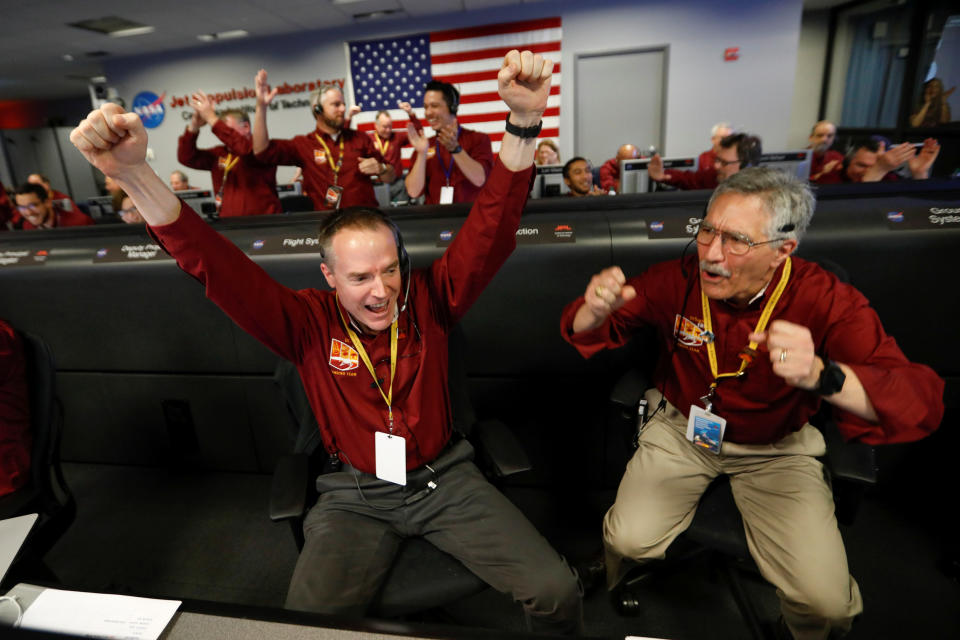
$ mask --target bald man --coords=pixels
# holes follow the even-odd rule
[[[631,144],[623,144],[618,150],[616,157],[610,159],[601,166],[599,173],[600,188],[607,192],[611,191],[620,192],[620,163],[622,160],[635,159],[640,157],[640,153],[638,148]]]

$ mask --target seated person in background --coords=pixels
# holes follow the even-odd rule
[[[60,208],[66,211],[82,211],[76,204],[70,196],[65,193],[52,189],[49,178],[42,174],[35,173],[28,176],[27,182],[34,184],[38,184],[44,187],[47,192],[50,199],[60,206]]]
[[[697,170],[704,171],[710,171],[714,170],[714,162],[719,149],[719,144],[722,139],[732,134],[733,130],[729,124],[725,122],[715,124],[711,129],[711,148],[698,156]]]
[[[318,211],[358,206],[376,206],[377,202],[371,179],[375,176],[388,183],[393,182],[395,176],[393,167],[385,161],[369,136],[345,126],[346,108],[341,90],[335,86],[325,86],[313,92],[310,99],[316,126],[312,132],[288,140],[270,139],[267,127],[266,113],[270,104],[279,92],[277,88],[271,88],[267,81],[267,72],[261,68],[255,79],[256,105],[253,135],[253,149],[258,161],[274,165],[295,165],[303,170],[303,188]]]
[[[0,232],[9,230],[15,217],[13,204],[11,202],[5,186],[0,182]]]
[[[815,124],[809,137],[808,148],[812,149],[810,175],[809,181],[816,183],[829,179],[829,174],[842,172],[844,155],[831,148],[836,138],[836,127],[831,121],[823,120]]]
[[[194,112],[178,142],[178,162],[193,169],[210,171],[219,215],[227,217],[281,213],[281,206],[276,190],[276,165],[260,163],[253,155],[250,122],[247,113],[241,110],[225,110],[218,119],[212,99],[199,89],[192,97]],[[211,125],[212,133],[224,144],[207,149],[197,149],[197,140],[200,128],[207,124]]]
[[[899,166],[906,165],[913,179],[920,180],[929,178],[930,170],[940,151],[940,146],[935,139],[927,138],[918,152],[912,143],[903,143],[886,149],[884,143],[871,139],[862,139],[854,142],[847,154],[841,171],[829,174],[820,179],[820,184],[852,183],[886,181],[894,181],[900,179],[894,172]]]
[[[540,166],[547,165],[556,165],[560,164],[560,156],[557,144],[551,139],[543,139],[538,144],[536,156],[536,164]]]
[[[930,127],[937,126],[951,122],[952,118],[948,100],[949,96],[955,91],[956,86],[945,92],[942,80],[938,78],[933,78],[924,83],[923,103],[916,112],[910,116],[910,123],[912,127]]]
[[[7,495],[22,486],[28,481],[31,458],[31,442],[29,402],[23,346],[19,337],[10,325],[0,318],[0,496]]]
[[[757,165],[762,154],[761,142],[759,138],[745,133],[736,133],[723,138],[715,158],[713,170],[705,171],[701,170],[689,171],[669,169],[664,170],[662,158],[656,153],[650,161],[648,169],[650,180],[667,183],[677,188],[686,190],[699,189],[712,189],[725,180],[745,168]]]
[[[563,168],[563,175],[564,181],[569,190],[568,195],[572,197],[607,195],[606,191],[593,184],[593,177],[592,168],[589,161],[581,157],[575,157],[566,162]]]
[[[633,144],[624,144],[619,148],[615,157],[608,160],[600,167],[599,174],[600,187],[603,191],[608,192],[613,191],[619,194],[620,190],[620,163],[622,160],[635,159],[640,157],[640,151]]]
[[[484,133],[463,128],[458,124],[456,116],[459,105],[460,94],[451,84],[435,80],[428,82],[424,92],[424,111],[426,120],[436,133],[434,137],[428,139],[416,131],[412,125],[408,126],[408,135],[415,150],[409,172],[405,179],[406,191],[412,199],[425,194],[425,204],[446,204],[456,202],[471,202],[475,200],[493,165],[493,154],[490,138]]]
[[[405,186],[403,182],[402,148],[410,143],[406,130],[398,131],[394,130],[392,118],[387,110],[381,110],[376,114],[374,131],[370,133],[376,147],[386,162],[394,168],[394,180],[390,183],[391,187],[390,191],[391,199],[405,193]],[[423,129],[409,102],[402,101],[397,104],[406,114],[415,128]]]
[[[78,210],[65,211],[51,201],[45,188],[38,184],[25,183],[17,189],[15,197],[19,219],[14,221],[14,227],[26,230],[76,226],[85,226],[95,224],[91,218]]]
[[[196,188],[189,184],[189,180],[186,174],[179,170],[174,170],[170,176],[170,186],[172,190],[177,191],[192,190]]]
[[[449,331],[478,297],[516,246],[516,233],[529,190],[536,139],[549,93],[552,64],[529,52],[508,52],[497,79],[515,133],[506,132],[491,174],[465,222],[444,254],[426,268],[411,270],[397,230],[380,210],[357,206],[329,216],[320,230],[321,270],[331,290],[290,290],[273,280],[230,241],[220,235],[162,185],[145,160],[146,132],[139,118],[110,103],[93,112],[72,133],[70,138],[91,163],[115,178],[133,198],[150,227],[151,234],[206,290],[206,295],[245,330],[297,366],[328,452],[344,464],[341,470],[320,476],[316,483],[323,494],[304,522],[305,544],[294,571],[286,607],[329,614],[362,615],[385,579],[402,537],[421,536],[460,560],[486,582],[521,601],[537,630],[577,634],[581,625],[581,599],[576,575],[516,507],[490,485],[473,464],[469,441],[452,439],[447,380],[447,344]],[[379,443],[398,445],[387,452]]]
[[[130,197],[123,193],[120,208],[118,214],[123,222],[127,224],[144,224],[145,220],[144,219]]]
[[[863,607],[858,585],[850,575],[830,491],[817,457],[826,453],[823,435],[807,421],[827,401],[845,438],[873,444],[914,441],[934,431],[942,420],[944,383],[930,368],[907,360],[861,293],[813,263],[792,256],[813,215],[815,199],[807,183],[774,168],[747,169],[722,182],[713,194],[696,237],[698,254],[684,261],[662,263],[627,281],[619,267],[610,267],[592,277],[584,295],[566,307],[562,317],[562,334],[584,357],[624,345],[641,326],[655,327],[660,346],[654,384],[645,397],[654,410],[643,426],[637,450],[629,462],[603,526],[609,586],[613,587],[627,567],[623,560],[642,561],[663,557],[670,544],[692,521],[700,496],[716,475],[727,474],[752,555],[762,575],[777,588],[784,622],[796,638],[824,638],[845,632]]]

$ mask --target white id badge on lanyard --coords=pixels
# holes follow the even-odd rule
[[[686,438],[695,445],[706,449],[715,454],[719,454],[724,435],[726,420],[700,407],[693,405],[690,410],[686,434]]]
[[[405,438],[377,431],[375,437],[376,475],[379,479],[406,486],[406,459]]]
[[[454,201],[454,187],[449,185],[445,186],[442,186],[440,192],[440,197],[439,204],[452,204]]]

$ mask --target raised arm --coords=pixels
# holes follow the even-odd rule
[[[178,152],[177,156],[178,162],[190,168],[210,171],[219,160],[216,155],[208,150],[197,149],[197,139],[200,129],[207,124],[214,124],[217,119],[212,103],[206,95],[199,91],[193,95],[193,104],[195,109],[185,131],[178,140]],[[212,114],[212,123],[207,113]]]
[[[268,106],[277,95],[278,89],[270,87],[267,81],[267,72],[262,68],[257,74],[255,80],[256,104],[252,135],[253,141],[253,152],[257,154],[263,152],[269,144],[269,137],[266,120],[266,113]]]

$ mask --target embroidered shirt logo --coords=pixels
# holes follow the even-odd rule
[[[706,337],[707,333],[703,325],[678,314],[675,319],[674,334],[681,345],[692,347],[700,346],[707,341]]]
[[[327,161],[327,157],[325,151],[321,149],[314,149],[314,159],[316,164],[325,164]]]
[[[331,349],[329,361],[329,365],[333,368],[339,371],[349,371],[357,369],[359,364],[359,356],[357,351],[351,346],[343,342],[336,339],[331,339]]]

